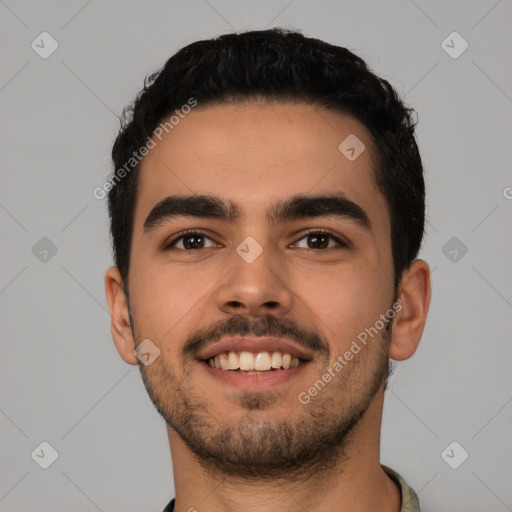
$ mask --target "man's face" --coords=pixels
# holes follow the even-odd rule
[[[373,168],[371,137],[365,127],[351,117],[306,105],[278,104],[236,105],[193,109],[143,160],[138,187],[129,276],[130,303],[136,344],[150,338],[161,353],[149,366],[140,365],[147,391],[161,414],[193,452],[226,472],[269,475],[280,468],[288,470],[325,460],[341,446],[367,409],[379,401],[387,369],[389,337],[385,328],[367,342],[340,371],[332,371],[339,356],[345,355],[361,332],[371,327],[391,306],[394,298],[390,219],[385,199],[376,186]],[[211,196],[235,207],[239,215],[227,220],[221,216],[162,215],[163,209],[144,226],[154,207],[170,195],[188,197],[192,195]],[[241,351],[252,353],[265,368],[269,358],[278,365],[290,355],[300,357],[300,366],[251,374],[211,367],[209,357],[233,351],[231,362],[236,366]],[[357,204],[360,210],[345,208],[343,216],[332,214],[334,202],[319,202],[327,206],[325,215],[307,216],[308,208],[276,210],[294,196],[312,197],[337,195]],[[367,147],[353,162],[337,147],[350,135],[355,135]],[[305,404],[304,394],[330,369],[334,376]],[[239,334],[248,337],[244,345],[235,339]],[[200,232],[179,238],[185,230]],[[366,226],[359,210],[365,213],[369,221]],[[243,366],[252,359],[242,354]],[[284,340],[282,346],[268,336]]]

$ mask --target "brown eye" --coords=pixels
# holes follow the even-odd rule
[[[176,238],[168,244],[166,245],[165,249],[175,249],[185,251],[190,251],[202,249],[206,248],[207,246],[205,245],[207,240],[213,242],[211,238],[200,232],[193,231],[191,232],[187,232]],[[214,243],[210,245],[208,247],[212,247],[216,245]]]
[[[206,238],[202,235],[198,234],[199,235],[189,235],[182,237],[184,249],[196,249],[201,248],[204,244],[204,238]]]
[[[311,231],[299,240],[307,240],[305,249],[327,249],[339,246],[343,247],[347,247],[347,244],[345,243],[328,231]]]
[[[329,240],[331,237],[327,235],[323,234],[319,234],[317,235],[309,235],[307,236],[309,248],[317,248],[324,249],[329,247]]]

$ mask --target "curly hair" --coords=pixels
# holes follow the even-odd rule
[[[386,199],[391,221],[391,241],[396,291],[403,273],[418,254],[424,234],[425,216],[425,188],[422,163],[414,134],[416,122],[413,118],[414,110],[405,106],[392,86],[385,80],[375,75],[363,60],[347,49],[305,36],[301,32],[274,28],[274,29],[225,34],[213,39],[197,41],[183,48],[170,58],[160,70],[146,78],[144,86],[135,99],[123,112],[120,130],[112,149],[114,170],[122,168],[145,143],[164,118],[194,98],[202,108],[212,105],[247,101],[255,99],[271,102],[295,102],[331,109],[354,117],[365,125],[372,135],[376,160],[375,177],[378,188]],[[131,171],[109,190],[108,203],[114,259],[127,291],[127,284],[140,162],[135,162]]]

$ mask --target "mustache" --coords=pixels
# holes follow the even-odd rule
[[[279,318],[268,314],[257,318],[251,318],[241,315],[235,315],[224,321],[220,321],[189,336],[182,349],[182,356],[187,357],[193,357],[205,346],[218,341],[227,336],[242,336],[287,338],[293,340],[301,346],[313,351],[329,354],[329,346],[327,340],[314,331],[308,331],[301,328],[290,319]]]

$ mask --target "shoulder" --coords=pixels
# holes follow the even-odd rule
[[[173,512],[174,510],[174,505],[175,501],[173,498],[167,505],[163,511],[161,512]]]
[[[397,485],[400,489],[402,498],[400,512],[421,512],[419,501],[418,497],[416,493],[406,482],[400,474],[390,468],[386,466],[382,465],[383,470],[395,481]]]

